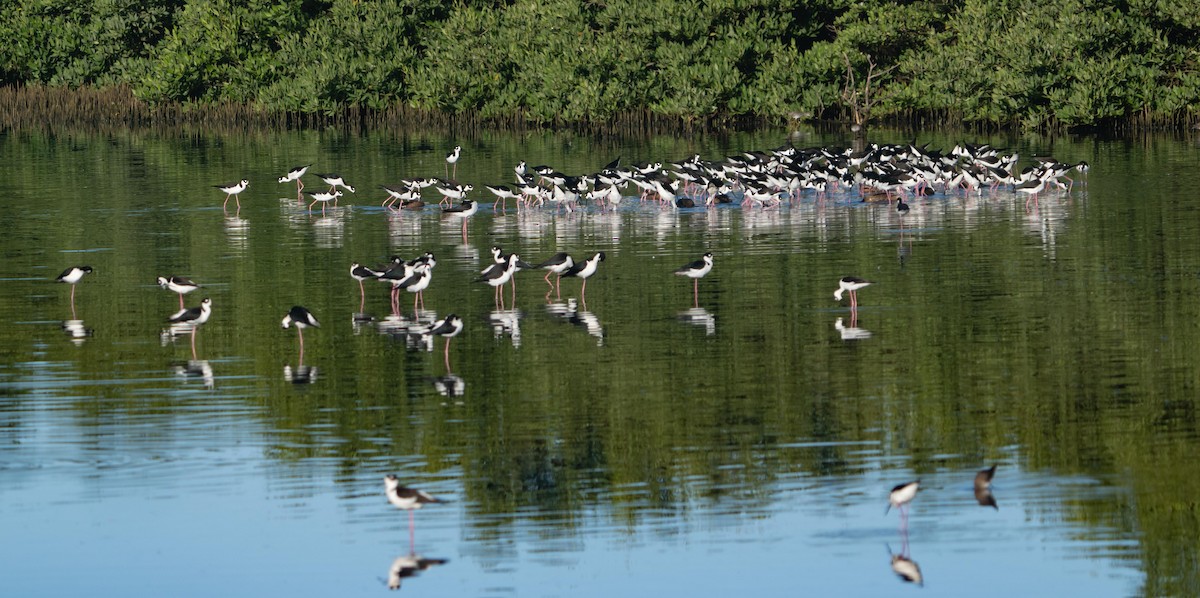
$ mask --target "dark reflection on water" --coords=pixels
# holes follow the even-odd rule
[[[0,264],[0,516],[2,562],[22,563],[5,578],[14,595],[78,592],[137,594],[214,593],[333,595],[380,593],[401,579],[405,591],[440,595],[787,594],[848,595],[898,592],[898,576],[940,595],[1196,594],[1195,522],[1185,516],[1195,495],[1195,385],[1200,357],[1198,222],[1185,192],[1196,187],[1195,146],[1181,140],[990,139],[1014,151],[1094,164],[1086,186],[1043,196],[1033,210],[1010,191],[911,198],[908,214],[840,192],[772,209],[663,209],[627,196],[616,211],[491,210],[489,201],[467,226],[427,210],[387,213],[376,186],[440,173],[446,148],[462,144],[459,179],[475,186],[508,181],[519,159],[579,175],[620,156],[630,162],[778,147],[785,136],[770,132],[698,139],[596,139],[565,134],[485,135],[475,140],[303,133],[186,140],[147,136],[51,138],[29,135],[1,137],[15,202]],[[578,278],[548,289],[540,272],[518,272],[516,297],[499,308],[490,286],[475,283],[495,244],[535,264],[558,252],[608,255],[584,295]],[[438,259],[423,311],[414,312],[407,293],[394,314],[387,285],[366,281],[362,297],[348,267],[428,252]],[[199,330],[176,333],[164,322],[178,298],[144,282],[166,271],[193,276],[213,299],[213,317]],[[277,178],[297,163],[350,175],[359,192],[312,214]],[[379,476],[392,472],[452,503],[422,510],[418,555],[408,554],[407,522],[378,491]],[[918,476],[923,483],[906,530],[882,515],[889,487]],[[321,317],[300,357],[296,334],[279,328],[279,315],[299,303]],[[66,288],[49,281],[80,254],[97,270],[78,287],[73,318]],[[215,184],[244,174],[253,181],[236,213],[222,214]],[[717,263],[695,292],[672,272],[707,250]],[[874,280],[852,311],[829,295],[848,273]],[[454,312],[467,327],[448,344],[412,332]],[[973,476],[998,463],[994,484],[982,494]],[[796,144],[844,143],[808,132]],[[919,138],[948,149],[958,138]]]

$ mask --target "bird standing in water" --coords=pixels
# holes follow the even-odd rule
[[[713,254],[710,252],[706,252],[701,259],[690,263],[675,270],[674,274],[680,276],[686,276],[693,279],[694,283],[694,306],[698,308],[698,281],[709,273],[713,266]]]
[[[921,481],[917,480],[895,486],[889,494],[889,503],[884,515],[886,515],[894,505],[901,513],[902,527],[907,527],[908,513],[908,504],[915,498]]]
[[[446,502],[438,498],[434,497],[423,491],[402,486],[397,476],[389,473],[385,478],[385,491],[389,502],[394,506],[399,509],[408,511],[410,527],[410,551],[415,553],[415,534],[414,511],[421,508],[427,504],[434,504]]]
[[[840,301],[844,292],[849,292],[852,310],[856,310],[858,305],[856,291],[873,283],[869,281],[853,276],[847,276],[839,279],[839,287],[834,293],[834,297],[836,301]]]
[[[292,307],[282,321],[282,327],[286,329],[294,325],[297,328],[300,345],[299,364],[303,363],[304,348],[303,329],[307,327],[319,327],[320,325],[316,318],[308,309],[298,305]]]

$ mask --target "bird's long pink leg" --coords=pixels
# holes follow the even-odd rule
[[[414,511],[409,509],[410,523],[410,553],[415,553],[415,534]]]

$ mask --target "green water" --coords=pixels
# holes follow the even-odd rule
[[[934,594],[1087,591],[1109,596],[1197,594],[1196,388],[1200,362],[1200,216],[1195,199],[1197,147],[1194,139],[977,138],[1020,153],[1092,163],[1086,183],[1045,197],[1031,210],[1009,190],[923,198],[906,217],[843,192],[772,211],[732,208],[666,211],[628,197],[618,213],[493,210],[483,184],[508,182],[519,159],[578,175],[610,162],[707,158],[782,145],[786,131],[699,138],[610,139],[550,133],[472,138],[265,134],[237,138],[10,134],[0,139],[8,201],[0,276],[0,485],[6,561],[28,564],[6,576],[24,593],[41,591],[65,559],[82,578],[49,589],[151,595],[200,562],[224,572],[188,586],[193,592],[375,593],[393,557],[408,550],[405,516],[383,502],[381,477],[392,472],[455,502],[416,513],[419,551],[451,562],[405,582],[405,589],[437,595],[537,595],[756,591],[772,595],[799,588],[848,595],[908,590],[890,571],[887,550],[910,544]],[[355,322],[361,296],[348,266],[425,252],[439,256],[425,304],[432,315],[460,314],[468,326],[451,344],[448,373],[439,338],[428,352],[384,332],[388,288],[368,281],[364,310],[375,322]],[[536,261],[560,251],[608,255],[581,306],[579,280],[564,280],[562,300],[547,299],[540,273],[519,274],[515,311],[496,311],[491,287],[474,282],[494,243]],[[395,216],[383,212],[380,186],[411,176],[443,176],[445,153],[456,143],[464,147],[457,174],[487,206],[469,222],[468,240],[434,208]],[[308,214],[278,175],[306,163],[344,175],[358,190],[325,216]],[[213,316],[194,337],[162,336],[179,299],[153,284],[159,275],[186,275],[205,286],[186,299],[213,298]],[[906,534],[882,515],[890,486],[919,476],[923,482]],[[298,339],[279,322],[293,304],[308,306],[323,324],[304,333],[310,384],[298,384]],[[979,508],[970,492],[974,471],[997,462],[996,510]],[[691,283],[670,272],[709,250],[717,257],[693,307]],[[856,314],[832,299],[837,279],[849,273],[871,279]],[[78,285],[73,317],[67,288],[50,280],[74,263],[97,270]],[[250,178],[239,212],[212,184]],[[169,545],[180,558],[130,571],[135,555],[162,555]],[[804,132],[796,145],[844,144],[838,135]],[[948,149],[963,136],[917,135],[917,141]],[[170,533],[213,538],[187,549],[172,545]],[[90,337],[64,335],[66,320],[81,320]],[[912,137],[880,131],[878,142],[906,142]],[[737,572],[714,580],[705,573],[725,565]]]

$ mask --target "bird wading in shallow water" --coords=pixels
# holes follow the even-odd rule
[[[212,308],[212,302],[210,298],[204,298],[201,303],[200,306],[182,310],[171,316],[167,319],[172,323],[179,324],[186,324],[195,327],[203,324],[207,322],[211,314]]]
[[[447,171],[446,172],[446,176],[451,179],[456,178],[456,174],[457,162],[461,155],[461,146],[457,146],[445,157]],[[450,173],[450,166],[453,165],[454,169],[453,174]]]
[[[461,332],[464,328],[463,320],[455,314],[449,314],[444,318],[435,322],[430,326],[429,330],[425,333],[431,337],[436,336],[440,336],[446,339],[444,347],[444,360],[447,373],[451,371],[449,355],[450,340]]]
[[[849,292],[852,310],[856,309],[858,305],[856,291],[874,283],[854,276],[847,276],[839,279],[839,287],[834,293],[835,300],[841,301],[843,293]]]
[[[300,198],[304,186],[301,179],[311,165],[304,165],[291,168],[286,174],[278,178],[278,183],[286,183],[291,181],[295,181],[297,185],[297,193]]]
[[[410,541],[410,551],[415,553],[415,534],[414,511],[421,508],[427,504],[437,504],[446,502],[438,498],[434,497],[423,491],[401,485],[397,476],[389,473],[385,478],[385,490],[388,501],[398,509],[408,511],[409,515]]]
[[[561,277],[567,272],[575,266],[574,262],[570,255],[564,252],[560,252],[543,262],[535,266],[535,268],[547,270],[544,280],[547,282],[551,290],[556,290],[556,297],[560,297],[560,289]],[[556,275],[556,280],[553,284],[548,280],[551,274]],[[549,290],[546,297],[549,298]]]
[[[317,174],[326,184],[330,185],[329,193],[334,193],[339,186],[351,193],[355,193],[355,188],[347,183],[341,174]]]
[[[561,275],[565,277],[577,277],[583,279],[583,283],[581,287],[581,296],[580,300],[586,311],[586,286],[587,280],[597,272],[599,263],[605,261],[607,255],[603,252],[597,252],[590,258],[584,262],[577,263]]]
[[[897,507],[901,514],[902,527],[906,527],[908,518],[908,505],[915,497],[919,488],[920,480],[900,484],[894,487],[889,494],[889,503],[887,509],[885,509],[885,515],[889,512],[892,507]]]
[[[70,298],[73,315],[74,311],[75,285],[86,275],[93,272],[93,268],[89,266],[86,265],[82,266],[74,266],[67,269],[57,276],[54,281],[71,285],[71,294]]]
[[[299,362],[303,364],[304,346],[303,329],[307,327],[319,327],[320,325],[316,318],[308,309],[298,305],[292,307],[282,321],[282,327],[286,329],[292,326],[296,327],[298,334],[300,346],[300,353]]]
[[[178,294],[180,303],[180,310],[184,310],[184,302],[183,295],[200,288],[200,285],[187,278],[175,276],[165,277],[157,277],[157,283],[161,288],[169,290]]]
[[[227,195],[223,204],[223,211],[227,206],[228,199],[232,197],[236,199],[238,212],[240,209],[240,199],[239,195],[248,187],[249,182],[247,179],[243,179],[236,183],[218,185],[214,185],[214,187],[226,193]]]
[[[713,254],[710,252],[706,252],[701,259],[692,262],[675,270],[674,274],[678,276],[685,276],[693,279],[694,283],[694,306],[698,306],[698,281],[709,273],[713,266]]]

